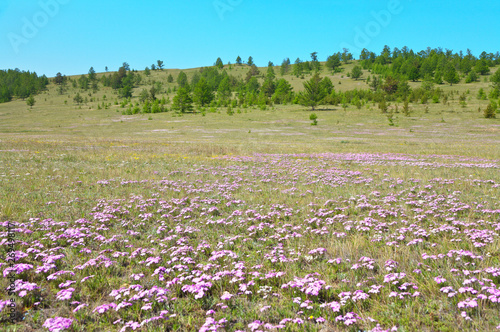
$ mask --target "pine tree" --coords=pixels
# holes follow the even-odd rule
[[[88,88],[88,83],[89,83],[88,79],[85,75],[81,75],[78,81],[79,86],[81,89],[86,91]]]
[[[88,74],[88,78],[90,82],[94,82],[97,78],[96,72],[95,71],[93,67],[92,66],[89,70]]]
[[[178,75],[177,80],[177,82],[180,88],[185,87],[188,85],[188,81],[187,76],[182,70]]]
[[[66,79],[66,76],[64,76],[59,72],[58,72],[55,77],[54,79],[54,83],[59,85],[63,83]]]
[[[290,65],[290,60],[289,58],[285,58],[282,63],[280,68],[280,72],[281,76],[283,76],[288,73]]]
[[[31,95],[30,95],[27,100],[27,102],[26,100],[28,107],[29,105],[31,109],[35,104],[36,102],[33,96]]]
[[[224,65],[223,66],[223,62],[220,57],[218,58],[217,59],[215,65],[217,68],[222,69],[223,69]]]
[[[307,106],[311,106],[313,112],[316,105],[322,102],[325,97],[327,93],[322,86],[322,79],[317,72],[310,80],[303,83],[304,87],[304,91],[299,95],[299,101],[302,105]]]
[[[490,70],[487,63],[485,59],[480,59],[482,60],[477,61],[474,67],[475,71],[481,75],[487,75],[490,71]]]
[[[476,82],[479,78],[475,70],[471,70],[467,76],[465,82],[465,83],[469,83]]]
[[[303,66],[304,68],[303,61],[299,58],[298,57],[295,61],[293,68],[293,74],[297,77],[301,76],[303,72]]]
[[[78,92],[73,99],[77,104],[81,104],[83,102],[83,98]]]
[[[327,59],[326,65],[334,74],[341,65],[340,53],[339,55],[339,53],[331,55]]]
[[[292,99],[292,87],[289,82],[285,79],[281,79],[276,83],[276,88],[274,94],[272,98],[273,102],[279,104],[285,104],[291,101]]]
[[[455,83],[459,83],[460,79],[458,74],[455,68],[452,64],[448,64],[448,65],[445,70],[444,76],[444,80],[452,85]]]
[[[490,80],[493,84],[493,88],[497,91],[500,92],[500,69],[498,69],[495,73],[495,74],[491,76]]]
[[[487,107],[484,111],[484,117],[487,118],[495,118],[496,116],[496,104],[492,102],[490,103],[489,103]]]
[[[210,104],[210,103],[214,98],[213,92],[211,90],[204,77],[201,77],[200,79],[194,88],[193,95],[194,93],[194,101],[201,106],[204,106]]]
[[[231,95],[231,90],[230,81],[228,76],[226,76],[221,82],[218,87],[217,92],[218,97],[219,99],[224,101],[228,99]]]
[[[173,99],[173,109],[177,110],[183,113],[190,111],[193,109],[192,103],[192,99],[188,90],[186,87],[182,87],[180,88],[179,88],[176,95]]]
[[[318,62],[317,52],[313,52],[312,54],[311,52],[311,56],[312,62],[311,60],[312,69],[316,71],[317,72],[319,72],[321,68],[321,65],[319,61]]]
[[[360,66],[354,66],[354,67],[351,72],[351,77],[356,80],[358,80],[363,74]]]

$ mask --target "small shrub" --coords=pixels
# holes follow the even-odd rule
[[[318,121],[317,123],[317,118],[318,118],[316,114],[314,113],[312,113],[309,118],[312,121],[314,121],[310,124],[313,125],[317,125]]]
[[[490,92],[488,97],[491,99],[496,99],[500,97],[500,89],[492,89]]]
[[[464,92],[461,96],[460,94],[459,101],[462,107],[466,107],[466,96]]]
[[[381,103],[380,101],[378,107],[381,111],[383,113],[387,113],[388,107],[387,103],[386,103],[385,99],[382,99]]]
[[[496,110],[497,106],[496,103],[492,102],[488,104],[488,105],[484,111],[484,117],[487,118],[496,118]]]
[[[426,92],[422,97],[421,102],[423,104],[427,104],[428,100],[428,96]]]
[[[395,125],[394,122],[394,118],[392,110],[391,112],[390,112],[386,115],[387,117],[389,126],[393,126]]]
[[[403,107],[403,114],[406,116],[410,116],[411,112],[409,106],[408,100],[405,100]]]

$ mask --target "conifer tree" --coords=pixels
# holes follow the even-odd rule
[[[194,100],[198,105],[203,106],[208,105],[214,98],[213,92],[211,91],[210,87],[207,83],[205,78],[201,77],[199,81],[197,83],[194,88],[193,94],[194,96]]]
[[[190,111],[193,109],[191,96],[187,87],[182,87],[178,89],[176,96],[174,96],[173,101],[173,109],[177,110],[183,113]]]

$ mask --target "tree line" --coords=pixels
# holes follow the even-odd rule
[[[372,73],[381,75],[385,77],[390,76],[394,77],[400,80],[419,81],[419,80],[441,84],[446,82],[452,85],[460,82],[461,76],[465,78],[465,83],[470,83],[477,82],[483,76],[490,74],[490,68],[500,64],[500,52],[494,53],[496,54],[483,52],[476,58],[468,48],[465,54],[462,51],[455,53],[451,50],[439,48],[432,49],[428,48],[417,53],[412,50],[405,47],[401,49],[395,48],[391,50],[389,46],[385,46],[381,53],[377,55],[373,52],[363,49],[359,59],[363,69],[370,70]]]
[[[308,62],[297,58],[293,64],[288,57],[277,67],[270,60],[266,69],[257,68],[251,55],[245,63],[238,55],[235,65],[248,67],[245,77],[231,75],[231,62],[226,67],[219,56],[212,67],[204,67],[188,76],[182,70],[175,79],[170,72],[166,74],[168,83],[177,83],[173,88],[176,93],[171,107],[182,112],[193,110],[193,103],[202,108],[207,107],[258,105],[262,107],[268,105],[294,103],[314,107],[322,104],[341,105],[345,108],[350,104],[360,107],[367,102],[397,101],[402,102],[426,102],[430,100],[439,102],[443,95],[440,85],[446,82],[452,85],[464,79],[466,83],[476,82],[488,75],[493,87],[487,97],[494,99],[500,97],[500,71],[493,74],[490,69],[500,63],[500,54],[482,52],[477,58],[471,51],[455,53],[438,48],[415,52],[405,46],[401,49],[385,46],[379,54],[363,49],[358,60],[350,72],[344,74],[356,80],[367,74],[364,79],[370,88],[365,90],[336,91],[327,73],[345,72],[345,65],[355,60],[348,49],[329,55],[324,63],[319,61],[317,52],[311,52]],[[134,89],[139,88],[144,77],[125,62],[116,72],[103,74],[98,80],[95,70],[92,66],[87,75],[82,75],[76,79],[68,79],[59,72],[53,80],[59,87],[59,93],[63,94],[68,83],[84,91],[88,90],[99,91],[99,85],[112,88],[120,97],[129,101],[133,94]],[[158,100],[157,96],[162,93],[162,82],[148,81],[151,87],[140,92],[139,101],[150,106],[144,108],[147,112],[153,108],[157,111],[165,109],[166,99]],[[14,85],[17,96],[26,97],[38,91],[35,87],[45,87],[47,80],[45,76],[39,78],[44,85],[31,83]],[[296,93],[284,75],[293,75],[302,79],[311,74],[311,79],[305,82],[303,91]],[[144,74],[148,78],[153,70],[163,71],[164,62],[158,59],[157,63],[145,68]],[[411,89],[409,81],[422,81],[421,87]],[[26,73],[18,71],[16,75],[37,78],[35,73]],[[30,93],[24,92],[27,86]]]
[[[364,90],[336,91],[330,78],[320,76],[324,65],[327,72],[337,73],[345,70],[344,65],[355,59],[347,49],[329,56],[323,64],[319,62],[317,52],[311,53],[311,61],[297,60],[292,64],[289,58],[284,59],[279,69],[279,75],[275,71],[277,67],[270,61],[266,70],[258,69],[251,56],[245,64],[239,55],[236,61],[237,66],[248,66],[245,78],[235,77],[227,72],[232,68],[224,65],[220,57],[215,61],[214,66],[202,68],[189,77],[182,70],[175,80],[170,73],[167,82],[177,82],[173,92],[177,92],[173,99],[172,108],[181,112],[191,112],[196,104],[201,110],[206,107],[237,106],[266,105],[294,103],[309,106],[313,109],[318,105],[341,105],[345,110],[350,104],[359,108],[369,102],[379,103],[379,107],[383,112],[387,111],[387,102],[393,101],[407,105],[409,103],[446,102],[448,97],[439,86],[445,82],[452,85],[465,78],[466,83],[478,82],[481,76],[489,75],[492,67],[500,64],[499,54],[483,53],[477,58],[468,50],[466,55],[438,49],[430,49],[416,53],[406,48],[391,50],[387,45],[379,55],[364,49],[356,65],[346,75],[357,81],[368,71],[365,81],[370,88]],[[156,89],[154,83],[151,91],[143,90],[140,96],[141,101],[151,106],[144,108],[144,112],[163,111],[165,102],[156,100],[152,91]],[[289,81],[282,76],[289,74],[302,78],[306,75],[312,75],[311,79],[305,81],[303,91],[294,92]],[[488,76],[493,85],[488,97],[492,100],[500,96],[500,69],[495,74]],[[422,81],[421,87],[410,88],[409,81]],[[488,98],[483,90],[483,99]]]
[[[189,81],[187,75],[181,71],[177,78],[178,89],[177,94],[173,100],[173,108],[184,112],[192,109],[193,102],[201,107],[210,106],[216,106],[241,105],[246,104],[251,105],[255,104],[264,105],[289,103],[293,100],[294,96],[290,83],[284,78],[278,79],[274,70],[274,66],[270,64],[264,74],[257,68],[255,64],[251,64],[245,78],[240,78],[229,74],[225,69],[221,69],[217,66],[211,67],[201,68],[200,71],[193,74]],[[233,92],[237,98],[233,100]]]
[[[379,55],[364,49],[358,62],[347,75],[356,80],[363,76],[363,69],[371,74],[364,81],[370,86],[370,90],[335,91],[333,84],[327,76],[321,77],[322,64],[318,61],[317,52],[311,53],[311,61],[303,61],[298,58],[293,65],[289,58],[284,59],[279,70],[281,76],[291,74],[302,78],[306,75],[313,75],[311,79],[303,83],[304,90],[296,94],[287,80],[276,76],[273,63],[269,61],[267,71],[263,74],[255,65],[251,56],[246,64],[249,68],[244,80],[232,78],[230,84],[225,84],[219,89],[216,81],[212,84],[207,84],[205,80],[200,81],[197,72],[192,78],[191,84],[188,84],[186,76],[182,71],[178,78],[179,88],[178,94],[174,100],[174,108],[183,111],[192,109],[191,103],[195,103],[202,107],[209,105],[218,106],[227,104],[227,99],[234,91],[237,105],[261,105],[293,103],[314,107],[322,104],[347,106],[351,104],[360,107],[369,102],[377,102],[382,104],[388,101],[397,101],[402,103],[415,102],[427,103],[429,100],[435,103],[447,98],[438,86],[446,82],[452,85],[465,78],[465,84],[479,81],[481,77],[491,74],[490,68],[500,64],[500,54],[482,52],[479,57],[475,57],[469,49],[465,55],[461,52],[455,53],[449,50],[444,51],[440,48],[427,50],[416,53],[406,47],[391,49],[386,45]],[[343,65],[350,63],[354,59],[348,49],[329,55],[324,65],[328,71],[335,73],[343,71]],[[488,78],[493,85],[488,97],[493,100],[500,97],[500,69]],[[213,67],[205,72],[214,73],[224,68],[219,57]],[[412,89],[408,81],[422,81],[421,87]],[[239,55],[235,64],[244,65]],[[229,79],[230,76],[224,70],[223,75]]]
[[[25,99],[32,95],[35,95],[44,90],[49,83],[48,78],[44,75],[39,77],[35,72],[23,71],[17,69],[13,70],[0,70],[0,103],[9,102],[15,97],[18,98]]]

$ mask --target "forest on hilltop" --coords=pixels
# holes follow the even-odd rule
[[[35,95],[44,90],[49,83],[48,78],[44,75],[40,77],[34,72],[24,71],[17,69],[13,70],[0,70],[0,103],[11,101],[13,97],[24,99],[31,95]]]
[[[161,60],[140,72],[131,69],[126,62],[115,72],[98,75],[92,66],[87,75],[71,78],[58,73],[53,80],[62,96],[67,90],[69,84],[80,91],[74,96],[74,102],[80,104],[86,101],[80,94],[90,90],[89,97],[103,87],[111,88],[122,101],[123,106],[129,105],[124,114],[151,113],[163,112],[172,109],[183,113],[193,111],[196,105],[202,112],[205,107],[232,107],[252,105],[299,104],[312,107],[319,105],[342,105],[345,109],[349,104],[360,108],[368,102],[377,102],[384,113],[385,102],[396,101],[402,103],[426,102],[430,100],[437,103],[447,98],[439,86],[445,84],[491,82],[489,91],[481,90],[482,98],[491,100],[493,110],[497,108],[497,100],[500,96],[500,70],[493,69],[500,64],[500,53],[483,52],[476,58],[469,49],[466,53],[438,48],[415,52],[406,46],[401,49],[385,46],[379,55],[364,48],[356,61],[348,49],[329,55],[324,62],[319,62],[317,52],[311,53],[311,60],[304,61],[298,58],[292,63],[288,57],[279,66],[269,61],[267,68],[257,68],[251,56],[244,63],[239,55],[234,63],[225,65],[219,57],[212,67],[203,67],[188,76],[184,71],[180,71],[175,79],[168,69],[164,80],[148,80],[152,71],[164,71],[164,64]],[[8,70],[0,72],[0,102],[10,101],[12,97],[25,98],[46,88],[48,80],[45,76],[39,77],[34,73]],[[328,75],[342,73],[354,80],[363,80],[370,89],[353,89],[345,91],[337,91]],[[290,81],[294,77],[304,80],[306,76],[311,76],[309,80],[303,82],[303,90],[295,91]],[[231,75],[233,68],[247,68],[244,75]],[[172,102],[161,94],[175,92]],[[173,88],[164,89],[164,83],[177,83]],[[419,87],[411,87],[409,82],[422,82]],[[345,71],[348,64],[352,70]],[[133,103],[132,98],[140,101]]]

